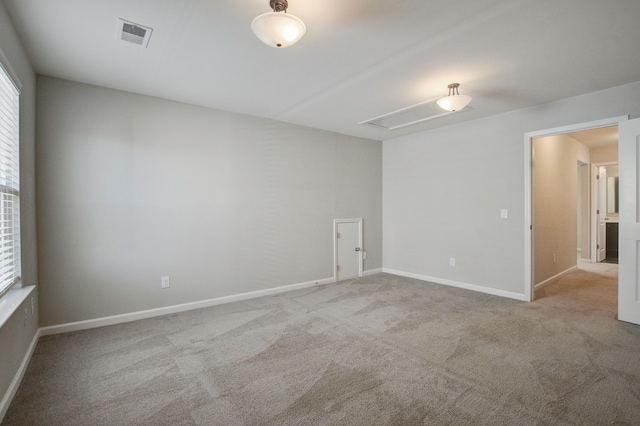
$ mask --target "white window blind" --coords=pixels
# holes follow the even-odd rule
[[[19,174],[19,92],[4,68],[0,65],[0,297],[14,285],[20,281],[21,268],[20,253],[20,197]]]

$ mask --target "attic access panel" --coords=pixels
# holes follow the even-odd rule
[[[439,107],[436,102],[440,98],[436,98],[415,105],[404,108],[358,123],[378,128],[383,128],[389,130],[394,130],[436,118],[454,113],[454,112],[446,111]],[[468,111],[472,108],[466,107],[456,112]]]

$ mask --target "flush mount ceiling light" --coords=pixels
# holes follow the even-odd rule
[[[306,31],[306,27],[302,20],[295,16],[287,13],[288,4],[288,0],[270,0],[270,5],[273,11],[258,16],[252,21],[251,26],[252,30],[259,39],[264,43],[272,47],[281,48],[292,46],[300,40],[304,35]]]
[[[458,91],[459,83],[453,83],[448,86],[449,91],[448,96],[438,99],[437,103],[439,107],[447,111],[453,112],[461,110],[465,107],[471,102],[472,98],[466,95],[459,95]]]

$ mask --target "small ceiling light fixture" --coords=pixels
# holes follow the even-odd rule
[[[472,98],[466,95],[459,95],[458,88],[460,84],[458,83],[453,83],[448,85],[449,92],[448,95],[437,100],[437,103],[439,107],[447,111],[453,112],[461,110],[465,107],[471,102]]]
[[[286,12],[288,7],[288,0],[270,0],[270,5],[273,11],[258,16],[252,21],[251,26],[252,30],[259,39],[264,43],[270,46],[278,48],[288,47],[293,45],[299,41],[304,35],[306,31],[306,27],[303,21],[299,18]]]

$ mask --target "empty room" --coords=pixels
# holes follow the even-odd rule
[[[452,1],[316,0],[0,0],[0,424],[5,425],[175,425],[636,424],[640,416],[640,101],[640,2],[629,0],[456,0]]]

